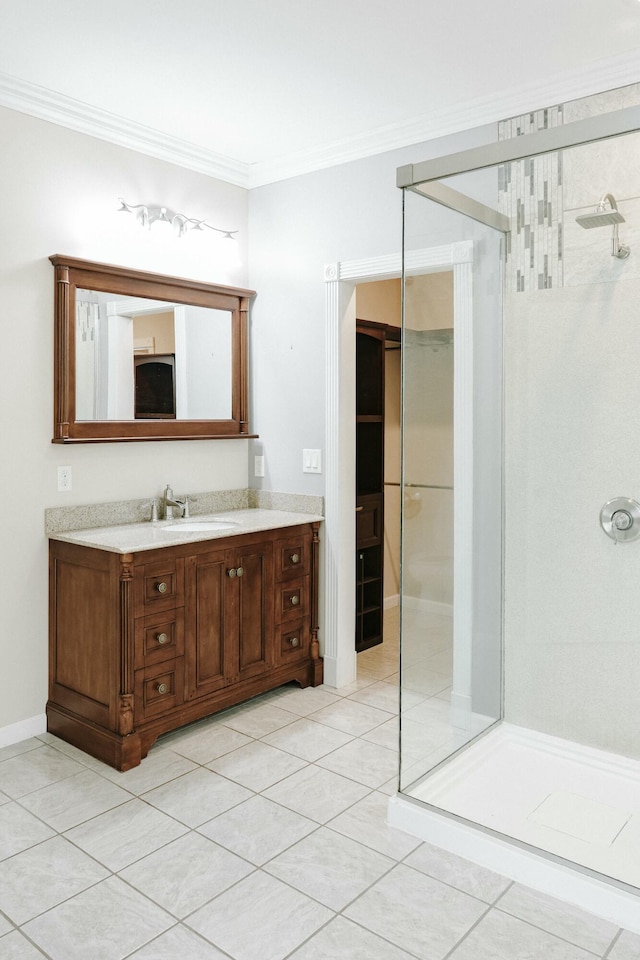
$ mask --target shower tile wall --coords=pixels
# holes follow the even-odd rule
[[[499,168],[499,208],[511,221],[511,230],[507,238],[507,274],[509,287],[514,293],[562,286],[562,157],[556,153],[509,163]],[[559,105],[500,122],[498,134],[501,141],[563,124],[563,106]]]
[[[640,454],[637,441],[637,411],[640,404],[640,382],[636,373],[640,336],[638,322],[640,280],[616,284],[595,284],[507,296],[505,303],[505,407],[504,716],[510,723],[640,760],[640,643],[637,636],[640,619],[640,541],[616,547],[600,529],[599,511],[613,495],[640,496]],[[607,355],[606,344],[617,340],[631,348]]]
[[[636,368],[640,345],[640,133],[565,150],[561,169],[548,166],[541,180],[522,162],[503,183],[502,201],[512,218],[514,241],[508,258],[504,318],[505,405],[504,638],[504,717],[511,723],[640,760],[638,693],[640,682],[640,645],[638,641],[640,553],[635,544],[618,548],[605,537],[598,520],[602,505],[617,494],[640,498],[640,455],[636,426],[640,387]],[[568,103],[545,120],[566,123],[640,103],[640,84]],[[622,261],[610,255],[611,228],[584,230],[574,222],[577,214],[590,212],[605,192],[612,192],[626,221],[620,225],[620,240],[631,246],[631,257]],[[545,196],[553,205],[542,228],[549,251],[558,237],[557,260],[544,260],[544,243],[526,247],[526,227]],[[517,135],[518,121],[504,124],[503,135]],[[563,210],[553,208],[554,198],[562,197]]]
[[[607,141],[506,165],[499,170],[499,210],[511,218],[512,228],[508,243],[506,273],[509,292],[521,292],[640,277],[640,180],[637,175],[638,134]],[[505,120],[499,124],[499,139],[507,139],[640,103],[640,84],[635,84]],[[625,261],[609,256],[611,233],[606,229],[583,230],[575,222],[575,216],[592,210],[605,192],[613,193],[627,222],[620,227],[620,239],[639,253]]]

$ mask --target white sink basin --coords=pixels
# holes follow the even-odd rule
[[[214,519],[208,520],[193,520],[177,521],[165,528],[168,532],[177,534],[193,532],[219,531],[236,527],[239,524],[235,521],[227,521]]]

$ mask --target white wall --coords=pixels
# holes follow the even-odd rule
[[[250,194],[250,281],[258,293],[252,314],[253,376],[255,407],[254,422],[264,444],[265,472],[264,488],[321,495],[324,477],[302,474],[302,448],[324,446],[325,286],[323,276],[325,264],[400,253],[402,242],[401,193],[395,185],[397,167],[495,140],[495,128],[491,126],[444,138],[252,190]],[[416,237],[413,246],[422,246],[422,238]]]
[[[2,546],[3,667],[0,702],[0,729],[43,714],[47,695],[47,546],[43,530],[44,507],[157,496],[169,481],[177,492],[246,487],[248,441],[219,441],[86,444],[68,447],[51,444],[53,413],[53,268],[47,257],[56,253],[246,287],[247,198],[244,190],[8,110],[0,110],[3,147],[0,156],[1,233],[0,238],[0,300],[2,307],[0,474],[3,494]],[[125,214],[116,214],[118,195],[132,202],[159,202],[240,230],[239,264],[231,268],[217,262],[213,246],[160,246]],[[57,493],[57,466],[70,464],[73,470],[73,491]]]
[[[4,147],[0,156],[3,226],[0,248],[0,294],[3,310],[1,482],[7,497],[3,518],[3,608],[5,612],[3,695],[0,699],[0,730],[43,715],[47,696],[47,543],[43,533],[43,512],[46,507],[157,496],[169,481],[177,492],[245,487],[249,441],[219,441],[52,445],[53,353],[53,271],[47,257],[56,253],[258,289],[252,316],[250,375],[254,430],[260,433],[266,456],[265,490],[323,494],[324,476],[302,474],[302,447],[324,448],[324,263],[397,252],[401,243],[401,200],[394,181],[397,166],[493,140],[494,128],[481,129],[257,189],[251,195],[251,265],[247,272],[247,194],[240,189],[9,110],[0,110]],[[237,265],[222,264],[215,249],[186,244],[163,247],[116,210],[118,195],[130,202],[162,203],[241,230]],[[65,464],[73,466],[73,492],[57,493],[56,467]]]

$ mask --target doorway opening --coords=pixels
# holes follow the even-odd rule
[[[418,546],[412,553],[420,567],[404,571],[405,621],[430,619],[431,635],[439,639],[431,651],[421,651],[421,658],[411,671],[420,692],[447,700],[451,693],[453,652],[453,277],[451,270],[408,277],[405,292],[405,339],[409,347],[405,360],[412,368],[408,383],[421,382],[421,402],[407,427],[407,444],[419,453],[412,476],[401,485],[402,442],[401,419],[402,341],[402,294],[400,278],[356,284],[356,625],[357,679],[397,684],[399,659],[400,544],[401,496],[405,502],[405,536]]]

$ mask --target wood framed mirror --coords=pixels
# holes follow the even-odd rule
[[[55,267],[55,326],[54,443],[173,439],[225,439],[250,436],[247,418],[248,403],[247,314],[254,291],[211,284],[72,258],[55,254],[49,258]]]

